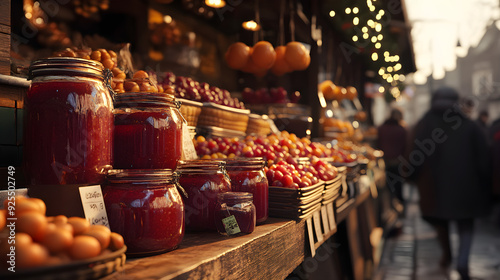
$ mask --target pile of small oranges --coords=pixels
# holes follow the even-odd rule
[[[15,265],[17,269],[65,264],[74,260],[89,259],[115,251],[124,246],[124,239],[120,234],[112,232],[106,226],[98,225],[90,225],[86,219],[78,217],[67,217],[63,215],[52,217],[45,217],[46,205],[42,200],[35,198],[29,198],[21,196],[4,200],[4,210],[0,210],[0,259],[2,267],[8,266],[9,254],[15,247]],[[15,234],[13,239],[11,231],[13,227],[8,227],[6,217],[10,218],[13,212],[15,219]],[[13,221],[9,220],[9,224]]]
[[[358,95],[357,89],[353,86],[343,87],[335,85],[331,80],[326,80],[322,82],[318,85],[319,92],[320,90],[326,100],[338,100],[347,99],[351,100],[355,99]]]
[[[252,48],[241,42],[236,42],[230,46],[225,54],[225,61],[230,68],[253,74],[260,77],[264,76],[270,69],[275,75],[280,76],[286,73],[298,70],[304,70],[310,65],[310,56],[308,51],[302,43],[293,41],[284,46],[278,46],[275,50],[270,42],[264,41],[259,41]]]
[[[134,92],[142,92],[159,93],[163,93],[164,89],[162,85],[157,83],[151,79],[148,73],[142,70],[140,70],[135,72],[132,79],[113,79],[112,83],[112,87],[115,93]],[[170,89],[168,93],[174,94],[173,89]]]

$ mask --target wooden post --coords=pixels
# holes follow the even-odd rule
[[[10,44],[11,40],[10,36],[11,32],[11,0],[0,0],[0,74],[9,75],[10,73]]]

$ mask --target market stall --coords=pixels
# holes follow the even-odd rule
[[[0,239],[1,257],[8,256],[9,251],[18,250],[16,276],[26,279],[62,275],[66,278],[143,279],[241,278],[250,279],[314,279],[320,277],[366,279],[377,265],[384,236],[396,218],[385,186],[383,154],[369,142],[369,100],[364,93],[364,84],[372,70],[364,50],[342,57],[342,40],[349,32],[338,26],[334,14],[346,7],[318,1],[229,2],[219,1],[127,1],[129,6],[112,1],[76,1],[49,7],[40,2],[25,0],[23,5],[2,0],[2,6],[13,5],[9,16],[16,17],[0,25],[12,46],[2,46],[10,53],[9,66],[0,77],[0,100],[10,123],[4,128],[12,137],[2,143],[2,175],[8,183],[2,192],[5,203],[0,222],[17,220],[17,229],[4,228]],[[25,247],[8,248],[9,237],[21,235],[28,240]],[[32,37],[19,41],[18,31],[37,30]],[[363,3],[354,8],[371,10],[372,4]],[[30,249],[37,253],[38,259],[27,258]],[[6,266],[0,275],[8,276],[10,272]],[[81,248],[95,248],[91,253]]]

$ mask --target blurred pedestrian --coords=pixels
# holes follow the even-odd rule
[[[489,137],[491,144],[492,166],[492,191],[493,197],[495,204],[492,215],[495,223],[500,227],[500,164],[500,118],[497,118],[492,124],[489,129]]]
[[[488,215],[489,211],[489,158],[487,141],[478,125],[467,117],[458,105],[458,93],[452,88],[444,87],[435,91],[432,97],[431,108],[416,125],[413,146],[408,157],[411,168],[406,170],[416,181],[420,194],[420,208],[423,218],[433,226],[437,232],[439,243],[443,253],[439,264],[443,267],[448,267],[452,260],[449,227],[451,221],[456,222],[459,236],[459,249],[457,259],[457,270],[463,280],[470,279],[469,272],[469,257],[472,244],[474,229],[474,222],[476,218]]]
[[[488,111],[484,110],[481,110],[476,121],[481,130],[487,139],[488,143],[490,143],[488,128],[488,122],[489,116]]]
[[[471,118],[473,113],[475,104],[473,100],[467,97],[460,99],[459,104],[461,110],[467,117]]]
[[[402,126],[403,114],[401,110],[396,108],[392,109],[389,117],[378,129],[377,147],[384,152],[384,160],[386,168],[386,178],[387,186],[391,192],[393,200],[392,205],[400,214],[404,212],[405,207],[405,203],[403,195],[403,186],[404,180],[399,171],[400,160],[406,151],[407,135],[406,129]],[[394,202],[394,198],[398,200]]]

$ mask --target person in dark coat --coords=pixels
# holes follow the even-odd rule
[[[458,105],[458,93],[452,88],[444,87],[435,91],[432,97],[431,108],[416,125],[414,133],[415,135],[412,148],[405,166],[400,166],[402,170],[416,181],[420,196],[420,208],[423,218],[436,229],[439,243],[443,253],[440,263],[442,267],[448,267],[451,263],[452,257],[449,233],[449,224],[452,220],[457,223],[459,238],[459,250],[457,260],[457,269],[463,280],[469,279],[469,256],[473,238],[474,226],[474,219],[489,214],[489,183],[490,173],[488,146],[486,138],[477,124],[463,113]]]
[[[407,139],[407,131],[401,124],[403,117],[402,113],[398,108],[393,108],[389,117],[378,129],[377,147],[384,152],[384,160],[386,167],[386,178],[387,186],[394,196],[404,207],[405,203],[402,190],[404,181],[398,169],[401,157],[405,154]]]

